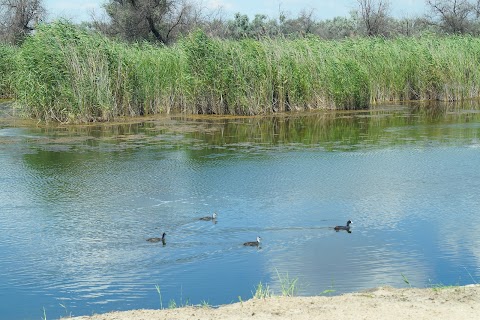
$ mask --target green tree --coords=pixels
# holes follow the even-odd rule
[[[304,37],[310,34],[318,34],[317,30],[318,24],[314,19],[314,10],[302,10],[296,18],[292,18],[288,19],[284,16],[281,16],[281,28],[282,32],[285,36],[294,37]]]
[[[388,35],[388,28],[389,14],[390,4],[388,0],[357,0],[361,17],[365,27],[366,33],[369,36]]]
[[[103,6],[111,20],[112,33],[120,36],[129,41],[144,40],[149,39],[165,44],[170,42],[174,33],[184,22],[190,7],[186,1],[170,0],[110,0]]]
[[[352,17],[348,18],[344,17],[336,17],[331,20],[326,20],[318,22],[318,35],[325,39],[342,39],[356,34],[357,28],[357,21],[355,17],[354,13],[352,13]]]
[[[473,27],[480,13],[480,1],[456,0],[426,0],[426,6],[430,9],[429,16],[429,22],[438,27],[444,32],[454,34],[458,34],[473,33]]]
[[[16,44],[22,41],[25,36],[34,30],[36,24],[44,18],[46,14],[46,12],[43,6],[42,0],[0,0],[0,40],[7,42]]]
[[[278,25],[276,21],[272,19],[268,19],[267,15],[260,14],[256,14],[251,22],[247,15],[236,13],[233,20],[227,21],[227,36],[235,39],[250,38],[259,39],[265,37],[273,37],[277,35],[279,30]]]

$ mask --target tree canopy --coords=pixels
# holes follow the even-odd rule
[[[46,13],[43,5],[42,0],[0,0],[0,39],[6,42],[17,43],[21,42],[25,36],[34,30],[35,25],[44,18]]]
[[[480,0],[424,0],[428,11],[412,17],[397,19],[392,16],[390,10],[390,0],[356,0],[356,7],[346,16],[323,20],[316,19],[314,9],[303,10],[296,16],[292,16],[280,10],[277,17],[272,17],[259,13],[252,17],[238,12],[231,18],[225,18],[221,11],[211,11],[195,0],[109,0],[104,3],[105,19],[101,20],[94,17],[86,25],[102,33],[130,42],[146,41],[167,45],[199,28],[209,36],[227,39],[240,39],[249,38],[258,39],[268,37],[298,38],[314,35],[326,39],[341,39],[347,37],[370,36],[392,37],[401,36],[415,36],[423,33],[462,34],[480,35]],[[20,43],[46,15],[42,0],[0,0],[0,41],[12,43]]]
[[[172,33],[177,27],[183,23],[188,7],[187,2],[171,0],[110,0],[103,6],[111,20],[111,28],[114,34],[118,35],[129,41],[144,39],[153,39],[161,43],[166,44],[171,40]]]

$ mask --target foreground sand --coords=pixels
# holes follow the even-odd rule
[[[200,307],[190,307],[162,310],[138,310],[122,312],[116,312],[88,317],[78,317],[73,319],[82,320],[147,320],[166,319],[170,320],[185,319],[210,319],[214,320],[227,319],[301,319],[395,319],[480,319],[480,285],[472,285],[463,287],[452,287],[436,289],[395,289],[388,287],[383,287],[359,293],[354,293],[331,297],[275,297],[264,299],[252,299],[245,302],[222,306],[218,308]]]

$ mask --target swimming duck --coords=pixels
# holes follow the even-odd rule
[[[252,242],[246,242],[242,245],[247,246],[259,246],[261,241],[261,237],[258,237],[257,235],[256,241]]]
[[[163,233],[161,238],[156,237],[152,238],[148,238],[146,241],[154,243],[158,242],[162,242],[165,246],[166,242],[166,238],[165,240],[166,233],[165,232]]]
[[[348,220],[346,224],[346,226],[336,226],[335,225],[334,230],[338,232],[338,231],[343,230],[350,231],[350,224],[353,222],[350,220]]]
[[[216,220],[217,216],[217,215],[215,212],[211,215],[213,216],[208,216],[200,218],[199,220],[205,221],[209,221]]]

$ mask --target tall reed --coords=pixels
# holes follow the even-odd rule
[[[0,98],[8,98],[13,96],[14,94],[13,82],[16,64],[15,63],[15,57],[18,52],[18,48],[8,45],[0,43]]]
[[[467,99],[479,97],[480,79],[480,39],[469,36],[458,36],[442,37],[427,35],[420,38],[399,38],[390,40],[376,39],[348,40],[352,43],[352,52],[358,61],[362,61],[367,70],[371,85],[371,102],[379,102],[397,100],[433,100],[450,101]]]
[[[67,23],[61,22],[40,26],[35,35],[27,38],[21,48],[17,61],[18,69],[15,86],[19,101],[28,113],[38,118],[65,121],[79,117],[85,122],[98,117],[108,118],[110,109],[115,108],[113,97],[110,90],[112,78],[108,68],[108,53],[105,49],[106,39],[79,29]]]
[[[283,39],[256,41],[252,40],[228,41],[208,38],[198,31],[181,43],[187,57],[187,74],[191,77],[194,89],[190,97],[199,107],[191,112],[223,114],[254,114],[301,109],[327,108],[366,108],[369,102],[369,85],[366,72],[358,62],[348,57],[335,55],[335,49],[331,43],[314,39],[288,40]]]
[[[190,34],[173,46],[167,47],[141,43],[131,45],[111,40],[90,31],[60,21],[39,27],[36,33],[25,41],[21,48],[0,47],[0,72],[8,51],[18,51],[12,64],[15,76],[0,81],[0,90],[13,90],[20,104],[29,115],[46,120],[87,122],[112,119],[117,116],[176,112],[210,114],[251,115],[296,110],[328,108],[341,109],[357,109],[366,108],[375,103],[397,100],[458,100],[480,97],[480,39],[468,36],[401,38],[388,40],[381,38],[354,38],[341,41],[327,41],[312,37],[293,40],[281,39],[245,40],[235,41],[210,38],[200,31]]]

